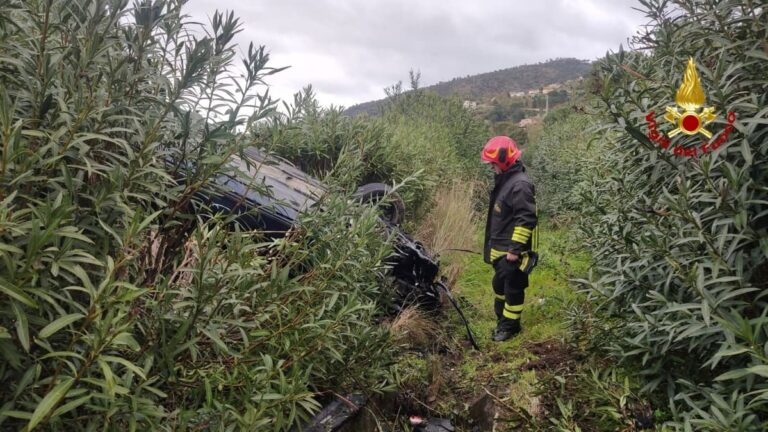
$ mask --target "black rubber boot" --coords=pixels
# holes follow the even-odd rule
[[[521,332],[520,320],[503,319],[499,324],[494,332],[493,336],[493,340],[497,342],[501,342],[509,339],[515,336]]]

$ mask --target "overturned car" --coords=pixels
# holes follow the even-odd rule
[[[231,162],[243,176],[222,175],[215,180],[216,193],[201,197],[212,210],[236,215],[235,222],[245,229],[261,231],[272,237],[284,236],[297,222],[300,214],[318,204],[322,196],[328,192],[327,186],[286,161],[267,154],[254,147],[245,150],[242,156],[233,156]],[[393,302],[396,312],[408,305],[414,304],[427,310],[437,310],[440,306],[441,291],[455,307],[466,324],[463,314],[444,283],[438,279],[439,263],[434,255],[400,228],[405,211],[403,200],[388,186],[381,183],[372,183],[360,186],[352,196],[362,203],[377,204],[381,210],[380,219],[385,231],[393,239],[394,255],[389,259],[390,277],[395,281],[396,297]],[[467,324],[468,336],[473,345],[477,346]]]

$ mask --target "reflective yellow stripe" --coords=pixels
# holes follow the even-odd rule
[[[518,226],[514,228],[512,239],[513,241],[525,244],[531,236],[532,230],[522,226]]]
[[[513,305],[505,304],[504,310],[503,312],[503,316],[510,319],[520,319],[522,310],[523,310],[523,305]]]
[[[505,300],[505,296],[504,295],[500,295],[496,294],[496,296],[495,294],[496,300],[500,301],[504,301]]]
[[[527,265],[529,260],[529,257],[525,252],[522,256],[521,262],[519,266],[520,269],[523,270],[525,269]]]
[[[521,226],[516,226],[513,231],[513,235],[520,235],[526,237],[530,237],[532,230],[528,228]]]
[[[490,251],[490,255],[491,261],[493,261],[498,258],[502,256],[506,255],[507,252],[505,251],[500,251],[495,249],[491,249]]]

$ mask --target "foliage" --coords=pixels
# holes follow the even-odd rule
[[[537,204],[542,214],[561,222],[571,220],[578,216],[583,204],[579,198],[579,191],[583,184],[584,178],[590,173],[600,156],[597,146],[593,145],[593,120],[588,115],[578,112],[578,103],[553,110],[545,117],[543,131],[523,155],[537,189]]]
[[[479,154],[489,135],[488,127],[476,118],[472,112],[466,109],[457,97],[441,97],[418,87],[418,77],[412,75],[410,92],[391,92],[384,111],[384,118],[386,122],[403,131],[404,135],[397,144],[403,148],[416,147],[419,166],[437,165],[435,174],[446,180],[460,179],[466,176],[470,179],[480,176],[487,171],[479,162]],[[412,128],[416,133],[409,132]]]
[[[582,189],[584,239],[593,252],[596,264],[591,278],[580,282],[612,317],[620,318],[622,340],[612,348],[623,362],[640,364],[647,390],[664,395],[673,419],[668,426],[682,430],[762,430],[768,419],[768,301],[766,297],[768,260],[768,191],[767,80],[765,74],[768,58],[764,46],[768,31],[768,14],[758,3],[731,0],[677,1],[643,0],[643,6],[652,22],[645,33],[637,35],[634,52],[620,51],[601,60],[593,85],[602,103],[600,110],[607,119],[601,145],[602,158],[587,177],[588,187]],[[716,134],[722,133],[727,112],[736,112],[735,131],[719,149],[693,158],[677,156],[646,138],[646,114],[656,112],[661,131],[671,130],[661,116],[673,100],[689,57],[694,57],[707,97],[707,106],[714,106],[719,118],[708,127]],[[702,136],[677,137],[673,145],[700,145]]]
[[[292,105],[284,103],[285,113],[275,113],[253,133],[254,143],[286,159],[304,171],[316,177],[332,181],[348,190],[353,190],[361,184],[372,181],[381,181],[389,183],[395,180],[404,180],[394,175],[388,167],[384,170],[378,160],[381,156],[381,150],[391,139],[391,132],[381,122],[370,122],[363,119],[352,119],[343,115],[341,108],[331,107],[320,107],[311,86],[306,86],[302,92],[296,94]]]
[[[275,103],[259,91],[266,77],[280,70],[269,67],[264,47],[249,46],[237,68],[233,38],[241,27],[232,14],[214,13],[210,27],[199,27],[186,21],[181,10],[183,0],[140,2],[129,8],[126,1],[66,1],[5,1],[0,4],[0,204],[0,422],[3,428],[18,430],[177,430],[288,429],[317,409],[325,391],[365,388],[380,391],[390,383],[391,350],[386,330],[374,325],[374,310],[384,294],[380,289],[384,258],[391,253],[372,210],[348,204],[347,196],[328,195],[318,209],[305,215],[298,230],[284,239],[270,240],[257,232],[239,232],[224,215],[203,221],[192,210],[199,195],[217,193],[212,178],[243,175],[226,162],[248,145],[256,124],[271,115]]]
[[[653,426],[653,414],[648,406],[644,404],[635,393],[637,385],[616,368],[604,367],[600,369],[584,367],[564,376],[552,374],[543,377],[539,385],[539,392],[555,399],[555,413],[550,414],[549,422],[553,425],[549,430],[566,432],[588,430],[607,431],[648,429]]]
[[[508,136],[515,140],[518,145],[522,148],[525,153],[529,141],[529,136],[526,128],[519,126],[515,123],[507,121],[501,121],[503,122],[492,123],[491,126],[493,136],[500,136],[498,135]]]

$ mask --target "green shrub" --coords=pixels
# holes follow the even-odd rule
[[[424,130],[410,142],[406,140],[402,145],[418,148],[419,166],[429,166],[430,161],[437,166],[436,176],[451,180],[456,177],[466,176],[470,178],[482,177],[487,171],[479,162],[479,155],[482,147],[489,138],[490,130],[486,124],[477,118],[475,114],[464,107],[462,101],[457,97],[443,97],[418,87],[419,76],[411,74],[411,90],[406,92],[398,91],[399,85],[389,91],[389,98],[384,110],[384,118],[389,123],[403,127],[419,125]],[[441,171],[447,162],[460,169],[453,172]]]
[[[214,14],[210,27],[198,28],[182,17],[182,0],[141,2],[129,8],[126,1],[66,1],[2,1],[0,8],[0,276],[0,425],[8,430],[177,430],[288,429],[310,414],[330,390],[370,389],[378,392],[390,383],[391,350],[386,331],[373,323],[377,304],[385,294],[381,289],[384,258],[391,252],[372,210],[350,205],[346,196],[325,196],[323,209],[304,215],[299,229],[282,239],[271,241],[259,233],[235,231],[225,215],[205,221],[192,212],[190,203],[199,192],[216,193],[211,178],[240,175],[226,161],[249,145],[255,124],[270,116],[275,103],[258,93],[263,80],[279,69],[270,68],[264,48],[249,47],[236,72],[233,38],[241,27],[232,14]]]
[[[648,406],[635,395],[634,391],[637,386],[623,371],[600,364],[596,367],[581,367],[574,371],[560,375],[553,372],[545,374],[539,382],[539,393],[543,396],[554,399],[554,412],[548,415],[548,422],[552,424],[547,430],[568,432],[573,431],[609,431],[646,429],[653,424],[653,413]]]
[[[567,221],[577,217],[582,205],[579,192],[585,178],[595,165],[599,156],[597,147],[593,143],[593,121],[588,115],[574,111],[577,105],[559,108],[549,113],[545,118],[543,131],[529,148],[528,154],[523,154],[537,189],[537,204],[542,214],[551,217],[553,221]]]
[[[752,1],[648,1],[641,1],[652,23],[647,32],[634,40],[639,51],[615,53],[600,62],[594,88],[603,102],[602,113],[608,119],[601,149],[602,159],[589,175],[582,202],[586,211],[582,228],[596,261],[592,278],[582,282],[594,298],[603,302],[605,311],[625,322],[619,330],[623,339],[613,347],[624,362],[639,364],[648,390],[664,396],[674,420],[669,425],[680,430],[763,430],[768,419],[768,301],[766,297],[768,260],[768,188],[768,132],[766,116],[768,85],[765,43],[768,31],[766,8]],[[722,133],[727,112],[736,112],[735,131],[719,149],[694,158],[676,156],[647,139],[646,114],[656,111],[661,130],[669,130],[661,116],[673,100],[689,57],[696,61],[709,106],[715,106],[718,118],[709,129]],[[677,138],[675,144],[693,145],[703,139],[699,136]]]

